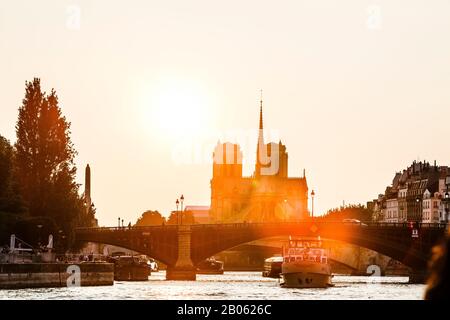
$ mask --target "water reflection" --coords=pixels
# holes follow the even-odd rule
[[[426,285],[416,284],[408,284],[408,277],[365,277],[335,276],[333,280],[335,287],[324,289],[294,289],[280,288],[277,279],[263,278],[260,272],[226,272],[222,275],[197,275],[197,281],[165,281],[165,272],[158,272],[151,275],[148,282],[115,282],[114,286],[96,287],[26,289],[16,290],[0,290],[0,299],[118,299],[122,300],[133,299],[191,299],[195,300],[208,299],[304,299],[312,300],[325,299],[409,299],[422,299]]]

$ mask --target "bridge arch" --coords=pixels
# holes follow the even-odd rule
[[[225,250],[253,241],[276,236],[297,236],[312,237],[320,235],[322,239],[336,240],[366,248],[380,253],[401,262],[412,269],[425,269],[428,261],[430,246],[415,242],[411,237],[411,232],[409,228],[396,226],[380,228],[375,226],[345,225],[341,223],[282,223],[278,224],[253,224],[217,225],[213,228],[206,225],[192,225],[191,258],[194,264]],[[429,238],[425,231],[424,237]]]
[[[76,230],[76,241],[81,242],[91,242],[112,245],[120,247],[141,253],[153,258],[167,265],[172,265],[176,262],[178,250],[178,238],[176,226],[155,226],[153,227],[114,228],[80,228]]]
[[[265,243],[258,243],[252,242],[241,245],[234,248],[228,249],[218,254],[219,258],[223,254],[227,252],[237,250],[234,252],[253,252],[264,253],[267,257],[281,254],[282,250],[280,242],[286,242],[287,238],[270,238],[266,239],[262,239]],[[358,273],[358,265],[359,267],[358,259],[353,258],[346,258],[349,256],[347,251],[343,254],[337,254],[333,248],[328,256],[328,260],[337,265],[352,273]],[[324,247],[329,247],[329,244],[325,242]],[[340,246],[343,244],[339,242]],[[354,248],[360,248],[358,247],[354,246]]]
[[[426,270],[428,260],[432,247],[445,232],[445,225],[431,225],[419,228],[419,238],[412,238],[411,231],[406,224],[371,224],[367,226],[357,225],[347,225],[342,223],[305,221],[304,222],[222,224],[142,227],[122,228],[84,228],[76,230],[76,241],[94,242],[114,245],[137,251],[152,257],[172,267],[183,261],[183,266],[187,267],[186,263],[195,265],[207,258],[223,251],[255,240],[279,236],[295,236],[316,237],[320,235],[322,239],[336,240],[366,248],[380,253],[401,262],[414,270]]]
[[[378,253],[358,246],[348,245],[341,242],[322,239],[322,243],[325,248],[330,248],[328,256],[328,260],[343,268],[348,272],[355,273],[365,272],[365,264],[361,264],[361,254],[365,254],[367,259],[375,259]],[[239,252],[246,252],[251,255],[251,252],[256,252],[260,255],[261,253],[267,257],[282,254],[282,245],[288,241],[288,237],[276,237],[274,238],[269,238],[258,241],[247,243],[224,251],[217,256],[221,257],[225,253],[230,251]],[[384,268],[386,263],[383,263]]]

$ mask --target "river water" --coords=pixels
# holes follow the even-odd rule
[[[191,299],[195,300],[210,299],[231,299],[235,300],[256,299],[305,299],[309,300],[328,299],[360,299],[364,300],[369,299],[387,300],[403,299],[407,300],[422,299],[424,294],[425,285],[417,284],[408,284],[408,277],[374,277],[340,276],[336,275],[333,279],[334,287],[323,289],[295,289],[281,288],[277,279],[263,278],[260,272],[226,272],[222,275],[197,275],[197,281],[165,281],[165,271],[153,273],[147,282],[126,282],[116,281],[113,286],[93,287],[58,288],[6,290],[0,290],[0,299],[42,299],[46,300],[57,299],[148,299],[152,300],[161,299]]]

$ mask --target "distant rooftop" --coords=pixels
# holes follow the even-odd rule
[[[189,205],[185,207],[185,211],[208,211],[210,210],[210,206],[200,205]]]

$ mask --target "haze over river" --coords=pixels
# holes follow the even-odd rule
[[[408,284],[408,277],[370,277],[348,276],[334,276],[333,282],[336,286],[325,289],[289,289],[280,287],[277,279],[263,278],[260,272],[226,272],[222,275],[197,275],[197,281],[165,281],[165,271],[152,273],[147,282],[128,282],[116,281],[113,286],[61,288],[24,289],[14,290],[0,290],[0,299],[121,299],[148,299],[152,300],[159,299],[191,299],[195,300],[210,299],[305,299],[312,300],[325,299],[329,300],[336,299],[387,299],[391,300],[400,299],[423,299],[425,284]]]

